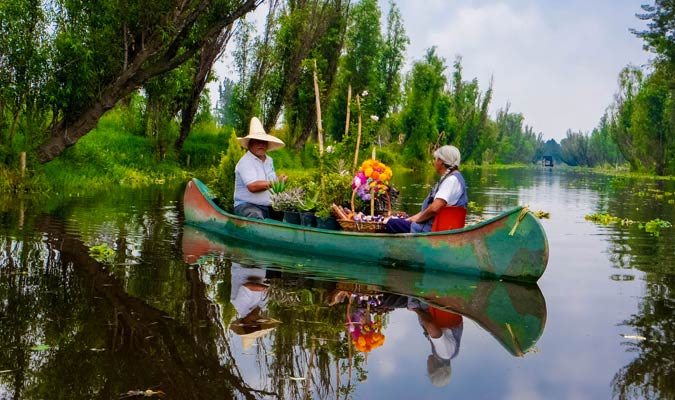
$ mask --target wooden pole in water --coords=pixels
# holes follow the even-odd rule
[[[25,176],[26,162],[26,152],[21,152],[20,161],[21,159],[21,174],[22,180]]]

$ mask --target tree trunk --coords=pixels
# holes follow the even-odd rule
[[[199,65],[193,78],[193,82],[190,97],[187,102],[181,113],[182,117],[179,136],[175,144],[176,153],[181,153],[183,145],[189,134],[196,114],[198,110],[201,94],[207,82],[208,75],[216,59],[221,54],[231,37],[232,25],[229,25],[224,31],[218,34],[218,36],[208,41],[202,49]]]

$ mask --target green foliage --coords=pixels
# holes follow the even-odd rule
[[[90,247],[89,251],[90,256],[91,256],[98,261],[103,262],[108,262],[112,261],[112,257],[113,258],[115,254],[115,250],[108,247],[107,243],[101,243],[103,244]]]
[[[672,77],[667,73],[668,69],[657,64],[654,73],[644,78],[642,71],[634,67],[628,67],[623,70],[620,76],[620,92],[616,97],[614,112],[611,117],[610,131],[622,154],[629,163],[634,171],[646,171],[662,175],[675,173],[675,166],[672,161],[675,156],[675,128],[674,91],[669,87],[673,84]]]
[[[569,130],[568,130],[566,138],[562,140],[560,144],[561,148],[562,156],[563,161],[569,165],[574,166],[585,166],[587,167],[592,166],[589,151],[589,137],[581,132],[575,133]]]
[[[428,160],[430,155],[430,145],[436,141],[439,133],[433,123],[437,118],[437,103],[446,80],[443,73],[446,67],[445,60],[438,56],[434,47],[427,51],[424,61],[415,62],[406,90],[407,100],[402,110],[402,130],[406,136],[405,140],[404,155],[406,161],[414,165]]]
[[[77,146],[71,147],[57,159],[43,166],[42,170],[48,178],[50,187],[63,191],[75,191],[85,189],[104,188],[113,185],[144,185],[161,184],[167,181],[183,180],[187,178],[184,173],[173,160],[158,160],[153,149],[153,142],[145,138],[129,134],[121,128],[123,111],[113,111],[101,120],[98,128],[78,142]]]
[[[280,193],[286,190],[286,182],[281,180],[278,180],[271,183],[270,191],[274,194]]]
[[[210,170],[210,176],[207,184],[211,190],[213,190],[215,196],[219,198],[219,203],[222,209],[233,213],[234,206],[235,167],[239,160],[246,152],[239,144],[234,130],[232,130],[228,143],[227,149],[225,153],[221,153],[220,161],[217,167]]]
[[[218,128],[211,122],[197,122],[193,127],[189,137],[187,139],[180,154],[180,163],[190,169],[202,169],[209,168],[220,161],[220,152],[228,148],[228,136],[227,132],[231,132],[231,128],[226,127]]]
[[[377,102],[375,108],[375,114],[383,118],[389,115],[390,111],[396,108],[400,105],[401,97],[401,70],[403,65],[405,52],[406,48],[410,41],[406,35],[401,14],[395,3],[391,0],[389,2],[389,12],[387,16],[387,26],[383,41],[383,46],[377,69],[382,76],[379,80],[382,84],[373,88]]]
[[[658,237],[660,234],[660,230],[670,228],[673,226],[669,221],[665,221],[658,218],[657,219],[651,220],[645,223],[644,225],[640,224],[640,228],[643,228],[647,232],[654,236]]]
[[[498,111],[496,122],[497,130],[496,144],[497,143],[496,157],[499,162],[507,164],[515,164],[517,163],[530,164],[537,161],[537,150],[544,147],[541,135],[535,135],[531,127],[527,125],[523,126],[524,116],[519,113],[509,113],[508,108]]]

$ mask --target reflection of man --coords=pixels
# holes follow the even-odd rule
[[[231,302],[237,313],[237,319],[231,323],[230,329],[241,337],[244,349],[248,349],[255,339],[264,336],[278,325],[278,321],[266,317],[262,315],[262,309],[266,303],[267,297],[268,285],[266,279],[266,270],[262,268],[252,267],[245,267],[238,263],[233,262],[231,269]]]
[[[427,360],[427,370],[431,383],[438,387],[446,386],[449,382],[451,377],[451,365],[450,361],[458,355],[463,327],[463,321],[462,316],[421,303],[415,299],[411,299],[408,304],[408,308],[415,312],[418,316],[419,323],[423,327],[425,335],[431,344],[431,353]]]

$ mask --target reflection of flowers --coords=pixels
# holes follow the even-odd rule
[[[368,352],[384,344],[385,336],[382,332],[382,315],[376,314],[371,319],[371,313],[364,309],[356,309],[358,310],[350,314],[348,321],[348,329],[354,344],[354,347],[357,351]]]
[[[371,200],[371,191],[376,196],[384,194],[388,189],[387,184],[392,176],[391,168],[376,160],[372,159],[368,159],[363,162],[352,182],[352,189],[354,189],[362,200],[367,201]]]

